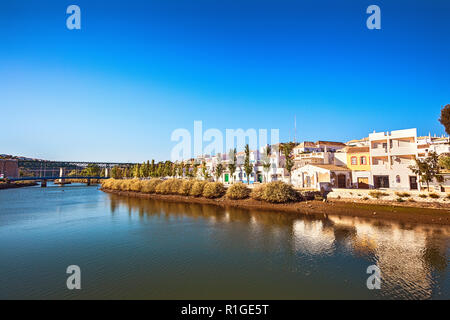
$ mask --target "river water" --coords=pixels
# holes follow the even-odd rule
[[[413,225],[339,216],[331,214],[320,219],[297,214],[222,208],[209,205],[175,203],[124,197],[104,193],[95,186],[72,185],[63,187],[51,185],[47,188],[31,187],[18,189],[0,190],[0,298],[81,299],[313,299],[450,299],[450,228],[431,225]],[[69,275],[65,271],[70,264],[81,268],[81,290],[68,290],[66,284]],[[381,272],[381,288],[369,290],[367,286],[367,268],[375,264]]]

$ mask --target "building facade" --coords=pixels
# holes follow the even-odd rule
[[[18,178],[19,174],[18,161],[14,159],[0,159],[0,178]]]
[[[417,129],[413,129],[395,130],[397,131],[373,133],[369,134],[370,160],[371,171],[374,188],[386,188],[404,190],[413,190],[418,189],[418,177],[411,171],[409,167],[415,164],[415,159],[418,155],[417,148]]]

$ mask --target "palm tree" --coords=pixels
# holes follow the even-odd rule
[[[253,166],[250,162],[250,153],[249,146],[250,145],[246,144],[245,148],[245,152],[244,169],[247,176],[247,184],[249,184],[249,176],[252,172],[253,170]]]
[[[285,167],[289,174],[289,183],[291,183],[291,172],[294,165],[294,163],[291,157],[291,154],[294,147],[294,144],[290,142],[283,145],[283,153],[285,157]]]
[[[265,176],[266,184],[268,181],[268,173],[270,169],[271,164],[270,161],[271,151],[271,147],[268,143],[264,149],[263,158],[263,168],[266,174]]]
[[[228,168],[230,172],[231,178],[234,184],[234,174],[236,170],[236,164],[237,160],[236,153],[236,148],[232,149],[231,149],[229,154],[230,162],[228,165]]]

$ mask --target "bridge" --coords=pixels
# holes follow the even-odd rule
[[[87,184],[90,184],[91,179],[105,179],[109,177],[110,168],[111,169],[116,166],[123,168],[129,168],[135,165],[136,163],[104,162],[74,161],[54,161],[23,159],[18,159],[18,167],[21,171],[25,171],[27,176],[18,177],[16,176],[6,177],[0,180],[15,181],[41,181],[41,186],[45,188],[48,180],[57,180],[62,181],[66,179],[82,179],[87,180]],[[102,170],[102,173],[98,172],[98,174],[87,176],[86,174],[82,174],[82,171],[92,165],[95,165]]]
[[[136,163],[105,162],[74,161],[56,161],[34,160],[18,160],[18,168],[32,175],[32,177],[46,177],[59,175],[58,179],[66,174],[65,173],[71,172],[71,176],[83,176],[80,172],[91,165],[95,165],[106,173],[111,169],[116,166],[123,168],[129,168],[135,165]],[[101,174],[103,175],[108,176],[108,174]]]
[[[80,179],[87,180],[87,185],[90,185],[90,182],[93,178],[94,180],[99,179],[107,179],[110,177],[106,176],[63,176],[59,175],[61,176],[56,176],[34,177],[29,177],[9,178],[3,179],[11,182],[20,181],[40,181],[41,183],[41,187],[46,187],[47,185],[47,181],[50,180],[59,180],[63,182],[63,180],[68,179]]]

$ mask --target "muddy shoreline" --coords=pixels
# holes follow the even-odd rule
[[[27,182],[23,183],[19,182],[14,182],[16,183],[0,183],[0,190],[5,189],[19,188],[26,187],[35,186],[39,184],[35,182]]]
[[[445,207],[441,208],[427,208],[408,206],[402,206],[395,204],[363,203],[345,199],[331,200],[327,202],[319,201],[307,201],[282,204],[274,204],[252,199],[238,200],[231,200],[224,197],[216,199],[198,198],[189,196],[173,195],[147,194],[138,192],[110,190],[102,188],[102,191],[123,196],[127,196],[176,202],[218,205],[224,207],[237,207],[246,209],[257,210],[291,212],[320,217],[330,214],[347,216],[373,218],[409,223],[422,223],[429,224],[450,225],[450,209]]]

